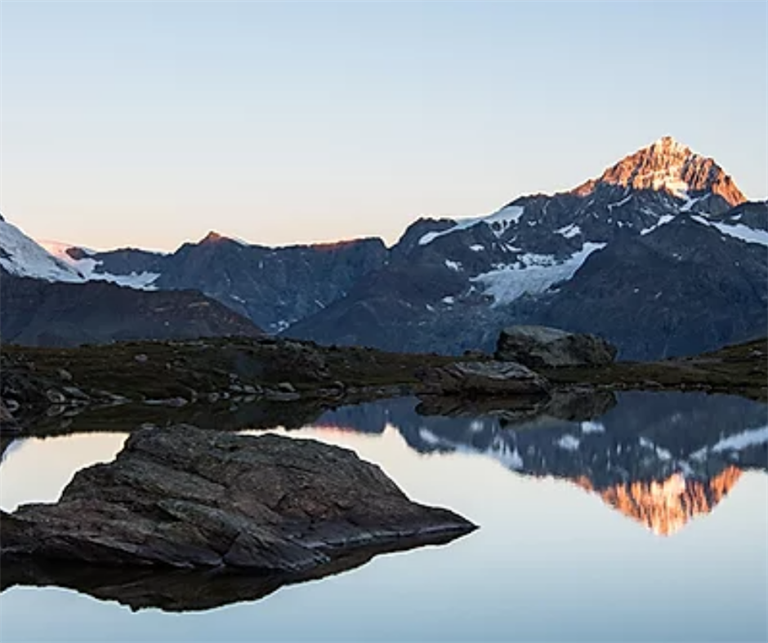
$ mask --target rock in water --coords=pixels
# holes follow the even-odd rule
[[[495,357],[500,360],[515,361],[532,368],[545,368],[565,366],[602,366],[612,363],[616,356],[617,349],[613,345],[601,338],[590,334],[570,333],[559,329],[542,326],[528,326],[521,325],[504,328],[498,339]]]
[[[523,365],[513,362],[483,361],[485,362],[460,362],[425,370],[418,374],[423,384],[424,393],[435,395],[547,395],[549,385],[546,379]]]
[[[110,565],[246,568],[263,572],[304,573],[362,548],[396,549],[401,539],[416,539],[420,545],[472,531],[476,526],[449,510],[423,506],[412,502],[378,467],[359,459],[352,451],[310,440],[296,440],[269,434],[256,437],[204,430],[185,424],[165,429],[145,428],[131,435],[114,462],[87,467],[76,474],[56,504],[29,504],[10,514],[3,513],[0,545],[3,561],[29,557]]]

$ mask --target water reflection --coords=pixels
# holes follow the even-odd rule
[[[384,598],[377,588],[386,580],[392,587],[411,584],[438,595],[453,610],[485,615],[484,628],[464,632],[466,639],[489,631],[502,640],[510,638],[504,619],[492,619],[485,611],[503,592],[530,607],[550,600],[563,607],[573,595],[569,583],[576,583],[588,594],[626,586],[624,574],[609,571],[630,566],[637,581],[636,601],[649,606],[633,616],[637,632],[645,632],[646,610],[662,613],[668,601],[656,583],[660,574],[675,576],[680,589],[703,587],[700,570],[687,577],[696,557],[710,556],[721,586],[734,586],[728,574],[737,574],[742,600],[756,597],[766,580],[754,571],[762,532],[752,523],[763,508],[764,488],[756,477],[768,470],[768,434],[765,405],[734,397],[692,394],[628,393],[595,404],[604,411],[590,418],[587,402],[531,412],[511,409],[457,407],[440,411],[455,415],[422,415],[435,410],[410,397],[339,408],[301,429],[280,429],[293,436],[321,439],[355,449],[362,457],[376,462],[417,501],[448,506],[481,525],[476,534],[429,553],[422,551],[367,564],[373,553],[342,561],[310,592],[311,604],[325,600],[326,612],[314,616],[330,633],[359,603],[369,610],[383,601],[395,612],[406,610],[407,593],[397,592]],[[154,607],[172,611],[204,610],[241,601],[257,602],[281,613],[272,598],[277,587],[310,579],[127,570],[98,570],[39,564],[16,567],[3,564],[3,589],[16,585],[72,587],[102,600],[116,600],[135,609]],[[54,448],[56,441],[21,441],[8,451],[0,469],[3,493],[11,491],[13,502],[54,499],[68,478],[59,474],[44,488],[32,484],[49,465],[76,452],[81,456],[72,466],[107,460],[125,436],[117,435],[98,446],[99,433],[76,449]],[[693,517],[707,514],[741,481],[748,494],[740,504],[737,493],[728,503],[738,510],[679,537],[665,541],[665,550],[649,547],[648,535],[589,499],[595,497],[657,534],[677,534]],[[420,628],[443,635],[462,627],[443,614],[438,621],[421,616],[400,634],[411,635]],[[585,603],[572,621],[591,633],[601,618]],[[525,639],[533,639],[540,622],[529,621],[527,608],[517,615]],[[278,632],[307,635],[300,623],[275,622],[266,639]],[[668,638],[684,638],[691,621],[685,605],[680,605],[680,629]],[[752,606],[743,627],[759,632],[761,609]],[[627,624],[619,620],[606,630],[614,640]],[[549,628],[552,637],[564,641],[570,631]],[[695,609],[698,615],[708,599],[702,594]],[[389,620],[378,623],[383,632],[393,625]],[[361,621],[359,632],[376,633]],[[737,558],[728,553],[731,543],[736,543]],[[334,588],[349,588],[340,600]],[[589,577],[601,578],[589,591]],[[467,586],[477,600],[465,596]],[[307,596],[294,588],[290,595]]]
[[[599,396],[591,402],[583,397],[578,404],[559,404],[536,414],[486,408],[488,414],[469,418],[465,407],[453,406],[454,417],[420,415],[426,408],[407,398],[348,407],[325,413],[315,425],[368,433],[381,433],[388,424],[396,428],[412,448],[421,453],[468,452],[491,458],[517,474],[563,479],[600,496],[606,503],[660,535],[675,534],[695,515],[707,514],[730,492],[744,469],[768,470],[768,419],[765,405],[745,399],[720,395],[630,392],[620,394],[614,404]],[[597,418],[583,419],[590,409],[608,409]]]
[[[0,593],[15,586],[54,586],[70,588],[102,600],[115,601],[136,610],[154,608],[175,612],[183,612],[207,610],[239,602],[260,600],[284,586],[320,579],[352,570],[365,564],[379,554],[406,551],[417,547],[444,545],[464,535],[455,533],[423,538],[402,539],[384,546],[359,549],[334,559],[329,563],[308,572],[292,574],[286,573],[258,574],[245,571],[220,568],[205,570],[135,567],[115,567],[88,565],[81,562],[64,562],[45,560],[16,560],[4,561],[0,578]]]

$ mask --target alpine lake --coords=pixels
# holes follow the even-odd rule
[[[580,420],[492,414],[427,415],[416,398],[406,397],[341,407],[300,428],[240,429],[244,433],[272,431],[297,439],[312,439],[352,449],[362,458],[379,465],[414,501],[450,508],[478,525],[480,529],[446,544],[381,555],[355,568],[308,582],[268,588],[256,599],[246,586],[222,589],[190,574],[180,583],[160,583],[151,573],[127,581],[106,570],[101,579],[63,584],[53,579],[34,587],[3,579],[0,601],[0,639],[4,641],[768,641],[768,406],[743,397],[697,393],[618,392],[594,417]],[[29,502],[54,502],[77,469],[111,460],[121,448],[128,433],[89,431],[46,437],[19,438],[6,445],[0,466],[0,506],[7,511]],[[216,607],[200,608],[200,595]]]

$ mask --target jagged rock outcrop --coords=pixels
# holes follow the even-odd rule
[[[378,467],[360,460],[354,452],[314,441],[294,440],[270,434],[257,437],[202,430],[191,426],[181,425],[165,429],[142,429],[130,436],[114,462],[92,466],[78,472],[63,492],[58,503],[25,505],[9,515],[3,512],[0,551],[4,560],[24,558],[61,560],[100,565],[151,566],[186,568],[241,568],[259,572],[302,573],[330,564],[335,558],[360,548],[396,546],[404,538],[423,544],[472,531],[476,527],[451,511],[414,504]]]
[[[553,368],[567,366],[576,366],[597,367],[607,365],[614,361],[617,351],[615,347],[603,339],[592,335],[580,333],[570,333],[559,329],[541,326],[532,326],[518,325],[503,329],[498,340],[495,355],[495,359],[518,362],[532,368]]]
[[[669,136],[665,136],[607,169],[599,178],[590,180],[574,189],[573,193],[581,196],[592,195],[599,186],[616,186],[636,190],[662,190],[673,196],[679,196],[684,193],[689,199],[698,198],[710,194],[722,197],[731,208],[747,200],[744,194],[738,189],[733,180],[713,159],[698,155]]]

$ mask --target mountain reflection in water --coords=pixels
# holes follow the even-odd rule
[[[497,486],[490,495],[481,471],[501,465],[512,476],[540,480],[546,478],[565,481],[592,494],[656,534],[667,536],[679,532],[692,518],[710,513],[736,485],[745,470],[768,471],[768,431],[765,405],[737,397],[671,393],[622,393],[614,400],[598,399],[594,405],[582,398],[576,408],[568,405],[551,406],[540,414],[487,407],[477,416],[478,408],[452,407],[453,416],[420,414],[431,408],[413,398],[399,398],[330,410],[302,429],[278,429],[296,437],[311,437],[346,446],[367,444],[365,459],[403,462],[408,476],[431,476],[439,470],[431,465],[445,464],[448,476],[434,484],[461,488],[461,496],[448,487],[446,507],[472,511],[494,501],[491,512],[509,514],[510,526],[518,520],[517,511],[535,505],[535,512],[549,512],[548,503],[562,497],[563,507],[587,508],[570,497],[527,486],[526,496],[498,494],[509,475],[502,468],[488,478]],[[258,576],[231,573],[97,568],[39,562],[3,563],[2,590],[18,586],[55,586],[74,589],[102,600],[115,600],[134,609],[157,608],[166,611],[204,610],[240,602],[258,602],[285,585],[332,576],[363,566],[380,551],[369,551],[346,557],[320,573],[304,576]],[[512,531],[499,531],[492,515],[480,509],[479,530],[440,555],[444,565],[462,561],[483,542],[498,543],[494,565],[531,555],[531,551],[506,549]],[[32,465],[20,468],[13,463],[22,456],[41,467],[42,441],[29,440],[28,448],[9,449],[1,467],[10,475],[3,484],[13,484],[24,503],[43,496],[28,495],[40,475]],[[51,448],[47,457],[81,466],[85,445],[72,449],[63,444]],[[113,439],[89,456],[93,462],[111,458],[117,445]],[[566,519],[558,529],[579,534],[590,525],[574,525]],[[96,446],[107,434],[80,435]],[[399,437],[394,452],[391,437],[398,434],[413,453],[410,459]],[[535,578],[546,578],[555,571],[538,566]],[[536,534],[536,542],[553,538],[547,531]],[[469,455],[464,459],[438,457],[455,453]],[[430,558],[416,553],[412,565]],[[394,480],[408,489],[407,481],[394,475]],[[73,442],[78,435],[52,439]],[[412,543],[402,543],[390,549],[407,549]],[[598,409],[598,417],[590,417],[589,408]],[[430,499],[444,503],[439,494]],[[601,522],[593,513],[589,521]]]
[[[710,513],[735,485],[744,469],[768,470],[768,422],[766,405],[741,398],[721,395],[629,392],[619,394],[616,405],[594,405],[610,409],[596,418],[580,421],[563,419],[546,414],[514,420],[508,412],[468,418],[459,406],[454,409],[456,417],[419,415],[414,399],[404,398],[341,408],[324,414],[314,426],[369,433],[382,433],[387,425],[395,427],[410,447],[421,453],[454,452],[474,453],[491,458],[517,474],[563,479],[600,496],[604,502],[658,534],[667,536],[677,532],[694,516]]]

